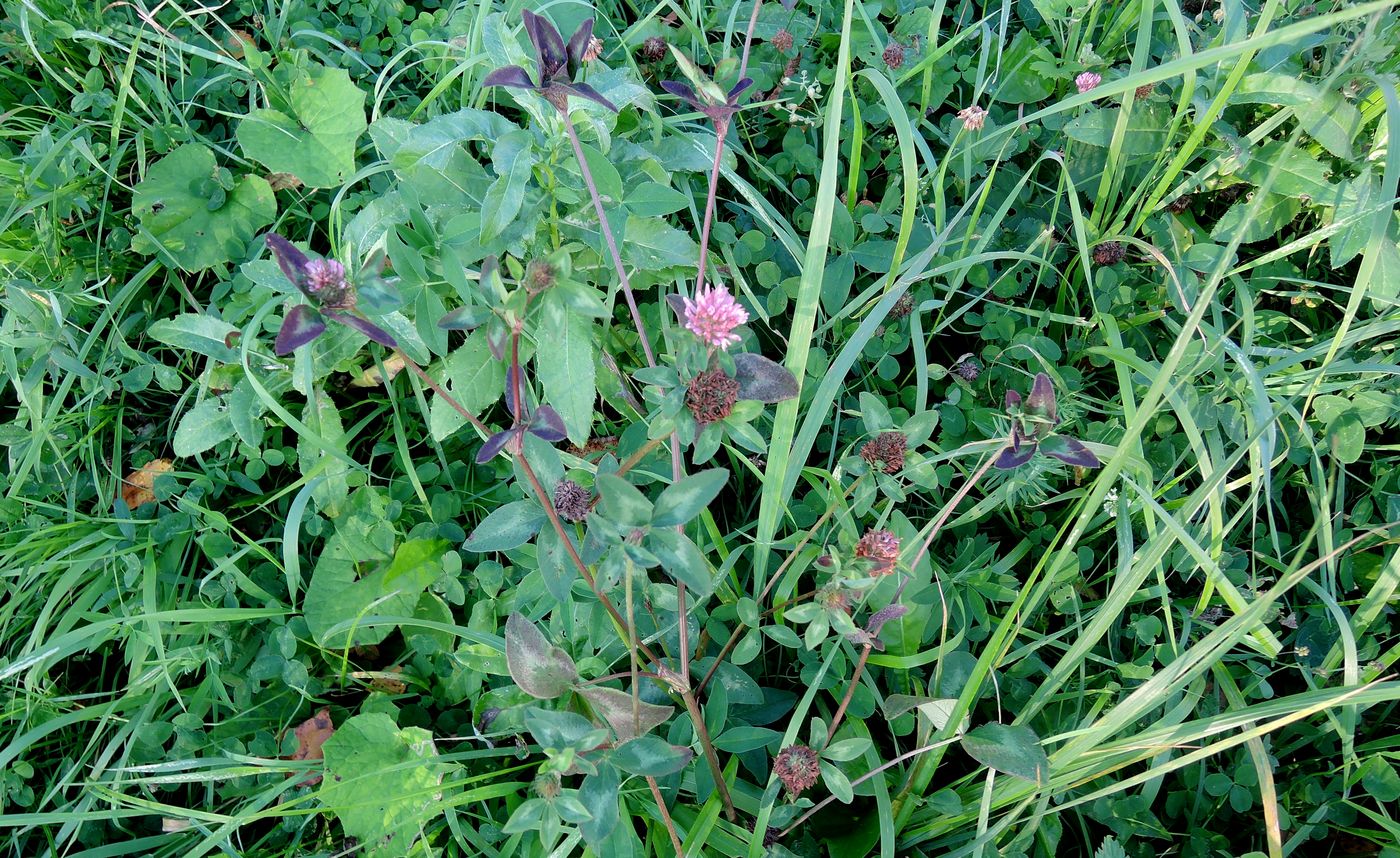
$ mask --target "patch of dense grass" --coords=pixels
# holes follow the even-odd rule
[[[967,3],[517,4],[323,0],[207,7],[5,1],[0,26],[0,517],[0,846],[10,856],[387,855],[1228,855],[1397,854],[1396,638],[1400,289],[1398,17],[1392,3]]]

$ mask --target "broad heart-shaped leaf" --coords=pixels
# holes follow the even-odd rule
[[[1061,435],[1051,435],[1039,442],[1039,449],[1042,453],[1056,458],[1070,465],[1085,468],[1100,468],[1101,463],[1097,456],[1082,443],[1076,439]]]
[[[274,350],[278,356],[284,356],[309,343],[326,331],[326,325],[323,315],[309,304],[299,304],[288,311],[276,338]]]
[[[682,770],[695,755],[691,748],[674,746],[654,736],[644,736],[619,745],[608,758],[618,768],[631,774],[655,777],[662,777]]]
[[[654,704],[639,700],[634,700],[632,695],[614,688],[599,686],[588,686],[578,690],[579,694],[587,700],[595,713],[608,723],[619,741],[626,741],[645,734],[668,721],[674,712],[674,707]],[[634,719],[634,701],[636,707]]]
[[[346,70],[317,66],[299,73],[291,82],[288,97],[291,115],[272,109],[255,110],[240,122],[235,135],[246,155],[274,172],[291,173],[311,188],[335,187],[344,183],[355,168],[356,143],[367,127],[364,111],[365,93],[352,83]]]
[[[508,551],[523,545],[535,536],[547,518],[544,510],[534,501],[518,500],[506,504],[491,512],[472,532],[463,547],[469,551],[482,553],[487,552]]]
[[[730,473],[724,468],[715,468],[684,477],[664,490],[655,502],[651,522],[654,527],[668,527],[686,524],[703,510],[720,493]]]
[[[236,431],[224,399],[220,397],[211,397],[200,402],[182,417],[173,437],[173,452],[180,457],[192,456],[201,453],[234,436]]]
[[[148,335],[160,342],[182,350],[192,351],[224,363],[237,363],[239,353],[232,345],[239,330],[221,319],[206,314],[184,313],[167,320],[157,321],[147,329]]]
[[[653,271],[682,266],[694,266],[698,260],[699,246],[685,233],[669,225],[664,218],[645,218],[634,216],[627,217],[623,250],[627,260],[640,269]]]
[[[505,652],[510,675],[521,689],[532,696],[541,699],[553,699],[567,691],[578,679],[577,669],[572,659],[561,649],[552,646],[544,636],[528,619],[516,612],[508,616],[505,628]]]
[[[1213,240],[1228,241],[1237,235],[1241,243],[1253,243],[1271,238],[1295,219],[1303,209],[1299,199],[1270,192],[1259,201],[1251,197],[1237,200],[1212,229],[1210,234]]]
[[[734,354],[735,378],[740,384],[739,399],[754,400],[770,404],[781,402],[797,396],[799,392],[799,385],[794,375],[785,367],[759,354],[753,353]]]
[[[990,723],[977,727],[961,738],[962,747],[974,760],[997,771],[1043,784],[1047,780],[1049,772],[1048,758],[1035,733],[1025,726]]]
[[[443,787],[444,778],[456,768],[440,761],[430,732],[418,727],[399,728],[387,714],[377,712],[357,715],[345,722],[323,746],[326,775],[319,793],[320,802],[339,818],[346,834],[359,840],[368,856],[403,856],[409,853],[420,831],[441,814],[446,792]]]
[[[388,557],[393,545],[393,529],[386,521],[369,519],[360,513],[340,517],[336,533],[327,543],[315,567],[305,598],[305,618],[315,640],[330,649],[379,644],[390,635],[395,626],[382,624],[365,627],[358,624],[367,615],[412,618],[421,593],[441,575],[446,542],[438,540],[408,540]]]
[[[544,400],[559,414],[570,440],[580,446],[588,440],[593,419],[594,402],[597,397],[596,378],[596,347],[593,335],[594,324],[588,318],[569,311],[558,294],[550,294],[547,300],[541,320],[539,335],[540,346],[535,355],[536,373],[544,389]]]
[[[133,193],[132,209],[142,228],[132,240],[132,249],[145,254],[167,253],[183,271],[200,271],[244,256],[258,230],[276,218],[277,204],[272,190],[263,178],[245,175],[224,198],[222,204],[210,206],[217,201],[216,188],[222,193],[215,179],[216,165],[213,151],[200,144],[184,144],[151,166]]]
[[[1054,57],[1047,48],[1040,44],[1028,29],[1017,32],[1009,47],[1002,53],[996,78],[998,82],[992,91],[992,98],[1003,103],[1022,104],[1043,100],[1053,92],[1054,82],[1039,71],[1042,64],[1054,64]]]

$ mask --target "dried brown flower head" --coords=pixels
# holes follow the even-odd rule
[[[819,759],[815,751],[805,745],[791,745],[781,750],[775,759],[774,766],[774,773],[785,788],[790,798],[795,798],[816,784],[820,778]]]
[[[657,62],[663,59],[667,53],[667,42],[662,36],[653,36],[646,39],[643,44],[641,50],[641,54],[644,60],[651,62]]]
[[[891,531],[870,529],[858,542],[855,549],[855,557],[871,561],[873,572],[878,575],[885,575],[893,572],[899,557],[900,541]]]
[[[905,50],[904,46],[897,42],[891,42],[884,50],[882,54],[882,59],[890,70],[897,70],[904,64],[905,56]]]
[[[1096,246],[1092,253],[1094,262],[1102,267],[1115,264],[1123,259],[1126,254],[1122,244],[1116,241],[1107,241]]]
[[[884,432],[864,444],[859,451],[859,456],[873,467],[878,466],[887,474],[895,474],[903,468],[907,445],[906,439],[900,432]]]
[[[771,40],[771,44],[778,50],[785,53],[791,49],[794,42],[792,34],[786,29],[782,28],[775,34]]]
[[[889,318],[893,320],[904,318],[910,315],[914,307],[914,297],[907,292],[896,301],[889,314]]]
[[[738,381],[726,375],[722,370],[713,369],[701,372],[691,381],[686,396],[686,405],[697,421],[703,426],[723,419],[729,416],[738,397],[739,389]]]
[[[563,479],[556,485],[553,496],[553,502],[556,510],[561,518],[566,521],[575,522],[581,521],[586,518],[589,512],[590,496],[589,492],[573,480]]]

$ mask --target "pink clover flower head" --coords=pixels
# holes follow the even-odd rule
[[[328,259],[312,259],[307,262],[305,270],[305,284],[308,291],[315,294],[328,289],[335,290],[343,286],[345,281],[345,268],[339,261]]]
[[[712,348],[725,349],[739,342],[740,338],[733,330],[749,320],[748,314],[723,285],[713,285],[699,289],[694,300],[683,298],[685,327]]]
[[[1075,79],[1075,83],[1078,90],[1081,94],[1086,93],[1094,89],[1101,83],[1102,79],[1101,75],[1093,72],[1086,71],[1078,75]]]
[[[984,126],[988,111],[978,106],[974,105],[963,109],[957,114],[963,125],[964,129],[970,132],[976,131],[980,131]]]

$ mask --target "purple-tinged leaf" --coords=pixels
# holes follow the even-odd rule
[[[292,308],[287,314],[276,338],[275,345],[275,353],[279,356],[286,356],[296,349],[312,341],[326,330],[326,324],[320,313],[313,306],[302,304]]]
[[[487,74],[482,83],[482,87],[493,87],[500,86],[533,90],[537,88],[531,79],[527,71],[519,66],[512,65],[496,69]]]
[[[781,4],[786,11],[790,12],[794,10],[796,5],[796,0],[780,0]]]
[[[561,649],[552,645],[532,622],[517,612],[508,616],[505,628],[505,645],[507,666],[510,676],[523,691],[537,699],[553,699],[565,693],[579,678],[574,661]]]
[[[275,258],[284,274],[298,289],[305,291],[303,285],[305,277],[305,271],[309,261],[308,257],[283,237],[275,233],[268,233],[265,237],[265,242],[272,251]]]
[[[697,97],[693,88],[686,84],[676,81],[662,81],[660,85],[667,92],[682,99],[697,111],[701,111],[706,107]]]
[[[336,321],[360,332],[373,341],[389,348],[397,348],[397,341],[388,333],[372,323],[359,317],[347,313],[333,312],[327,312],[326,315]]]
[[[437,325],[440,329],[468,331],[477,327],[487,320],[491,315],[489,308],[474,305],[459,308],[448,313],[439,320]]]
[[[477,464],[485,464],[497,456],[517,432],[513,427],[492,435],[483,445],[476,457]]]
[[[555,26],[548,19],[525,10],[522,15],[526,32],[535,48],[542,84],[546,84],[561,70],[567,67],[567,55],[563,40]]]
[[[535,411],[528,431],[549,443],[556,443],[563,440],[567,437],[567,431],[561,417],[553,408],[547,405],[542,405]]]
[[[1004,448],[995,461],[994,466],[1001,470],[1012,470],[1026,463],[1034,456],[1036,449],[1036,444],[1024,444],[1018,449],[1010,447]]]
[[[518,392],[523,391],[523,381],[518,365],[513,365],[507,368],[504,387],[504,394],[508,410],[514,418],[519,419],[521,415],[520,403],[517,397]]]
[[[573,83],[571,84],[556,84],[556,88],[578,97],[590,100],[601,105],[614,113],[618,112],[619,108],[590,85],[583,83]]]
[[[684,299],[681,295],[672,293],[665,296],[665,300],[677,316],[678,320],[683,324],[686,318],[685,314]]]
[[[403,304],[403,300],[397,288],[399,277],[386,278],[376,275],[370,275],[362,279],[356,287],[357,306],[373,315],[385,315],[399,309]]]
[[[1036,375],[1033,384],[1032,389],[1026,400],[1025,409],[1028,414],[1048,420],[1051,424],[1058,423],[1056,395],[1051,381],[1048,375],[1042,372]]]
[[[567,45],[567,55],[573,69],[581,68],[584,63],[584,56],[592,39],[593,33],[594,20],[590,18],[581,23],[570,39]]]
[[[1005,393],[1005,411],[1013,413],[1019,410],[1022,404],[1022,398],[1019,392],[1009,389]]]
[[[735,377],[739,384],[739,398],[772,404],[796,397],[800,391],[798,381],[787,368],[759,354],[753,353],[734,354]]]
[[[1076,439],[1061,435],[1051,435],[1041,441],[1039,445],[1040,451],[1047,455],[1052,456],[1070,465],[1085,468],[1096,468],[1101,467],[1101,463],[1097,456],[1082,443]]]
[[[745,77],[737,82],[729,91],[727,95],[728,104],[733,105],[737,104],[737,99],[741,94],[752,86],[754,82],[751,78]]]

